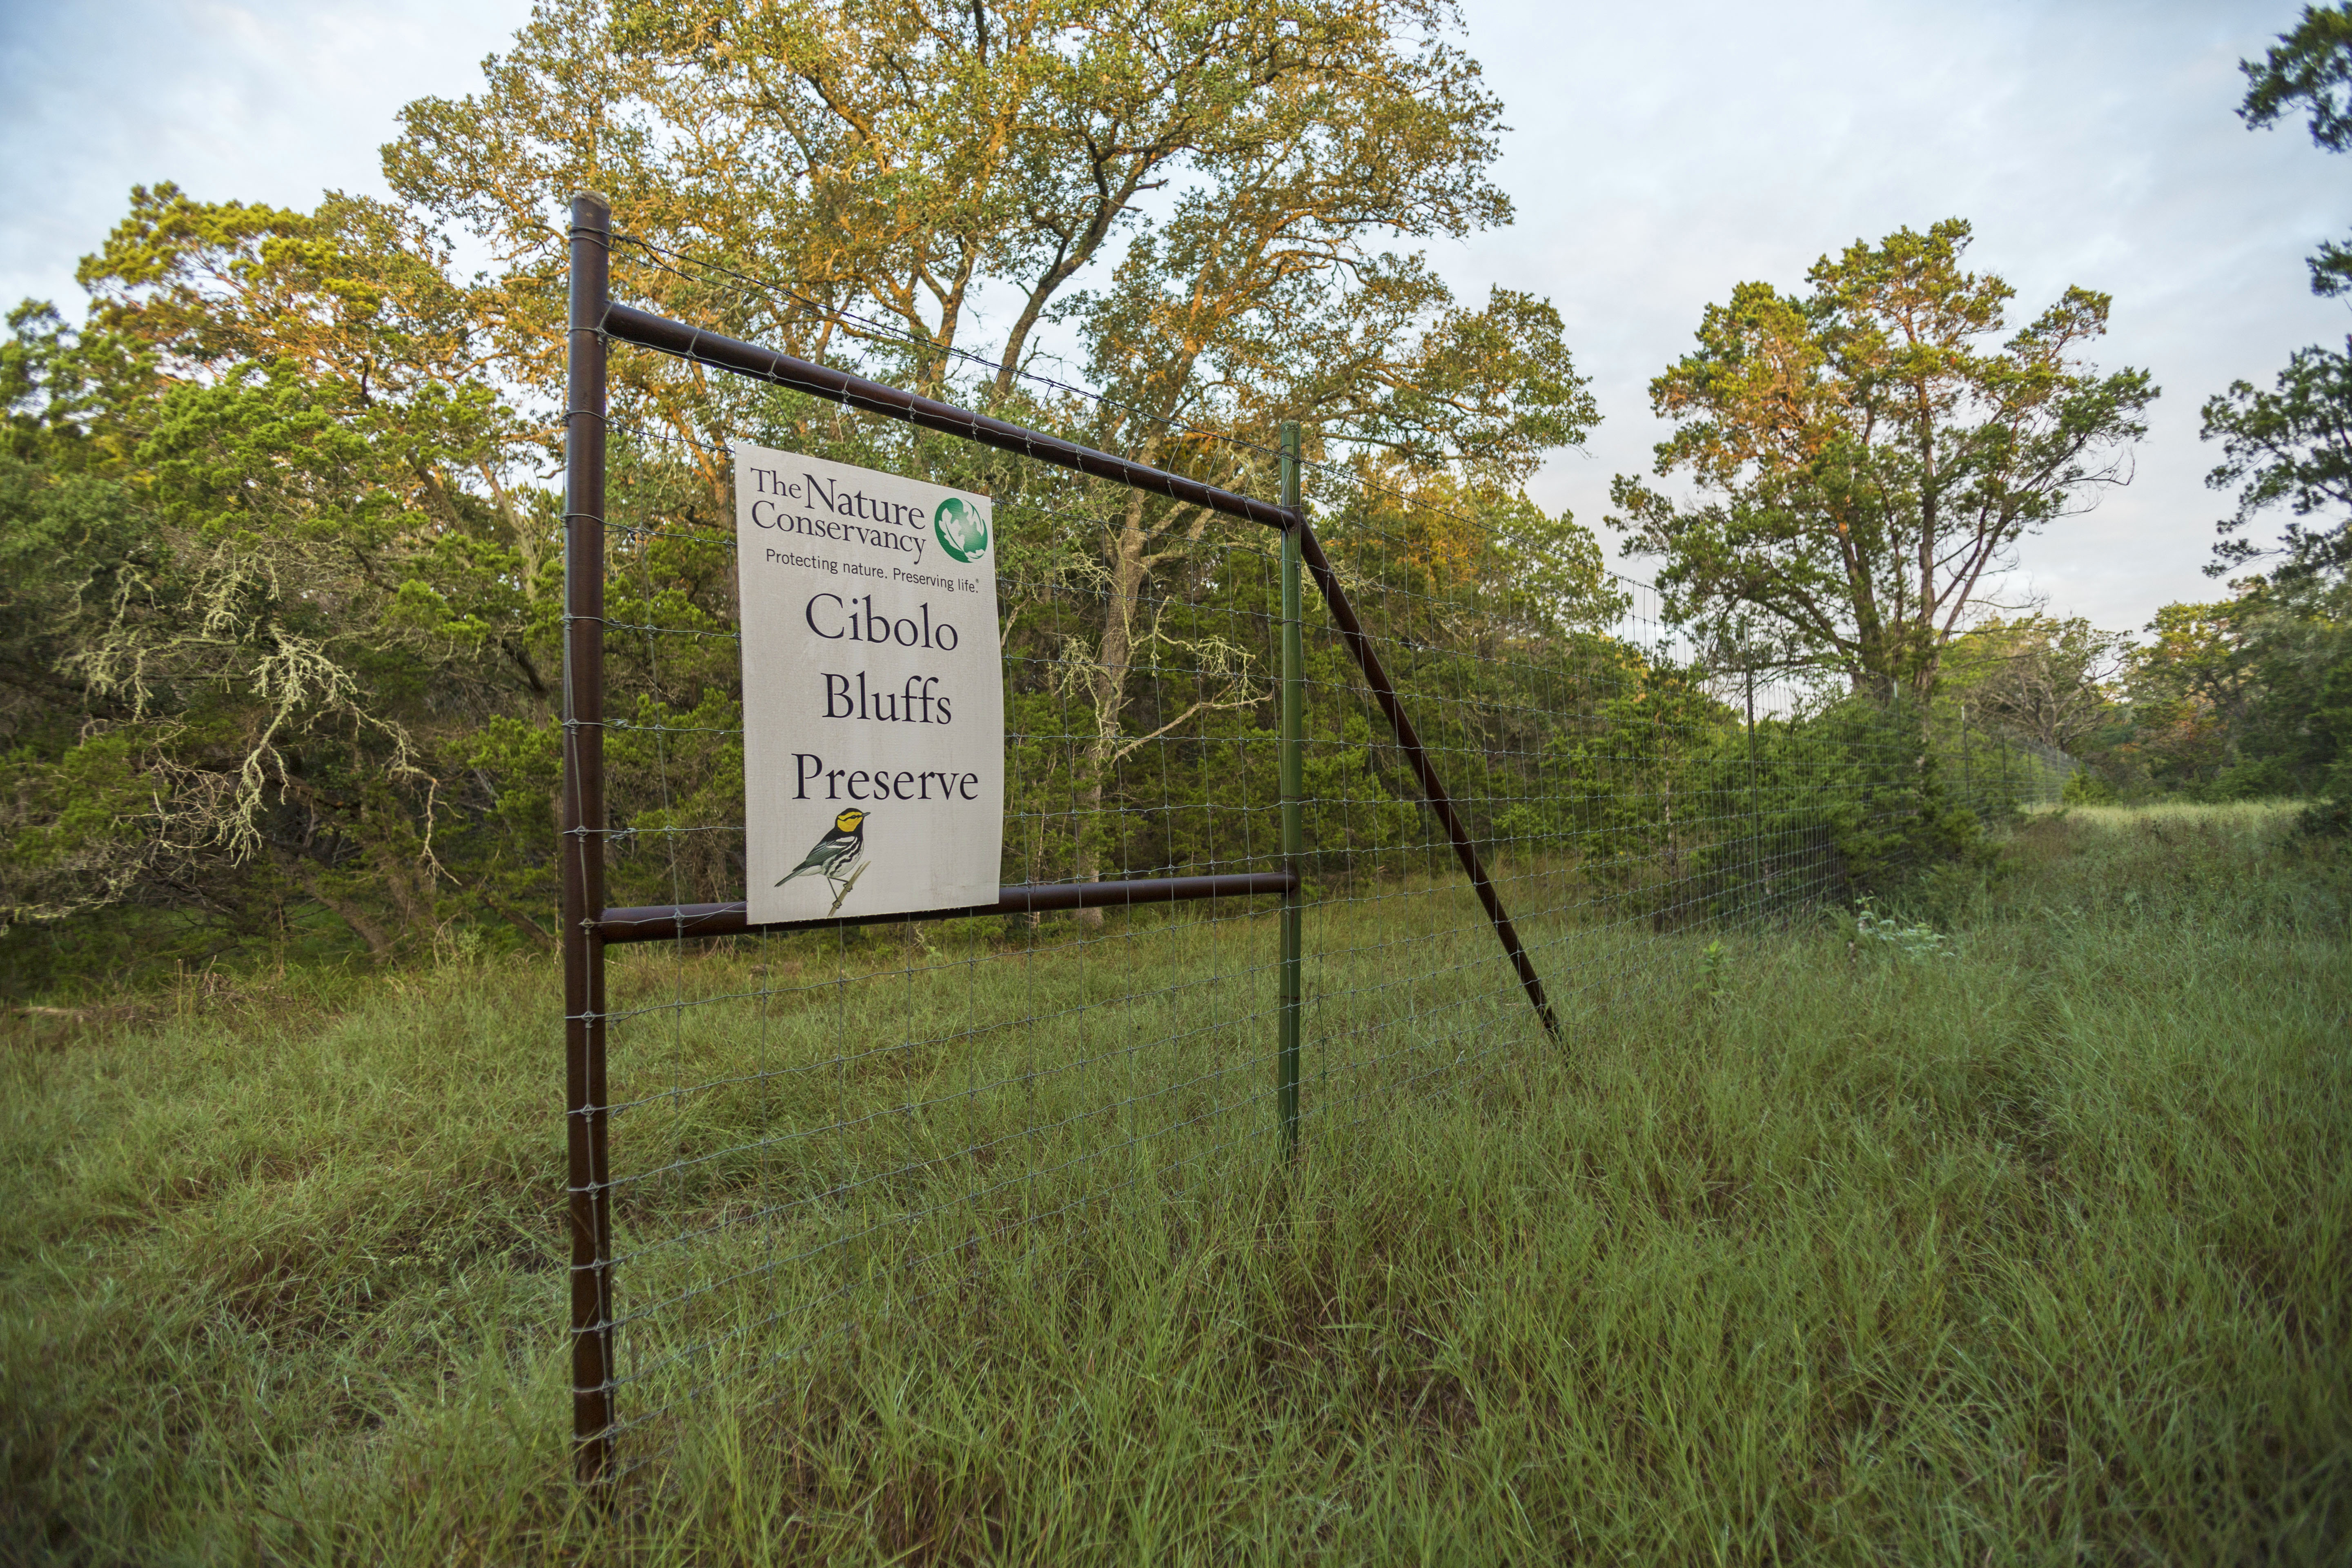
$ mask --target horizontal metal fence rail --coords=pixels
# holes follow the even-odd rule
[[[614,301],[604,310],[604,325],[607,337],[837,402],[871,413],[1280,530],[1293,526],[1297,516],[1274,503],[1225,489],[771,349],[705,331]]]
[[[1229,874],[1183,878],[1132,879],[1093,884],[1066,883],[1004,887],[995,903],[907,914],[828,918],[754,925],[748,921],[748,904],[741,901],[605,910],[595,926],[600,939],[607,943],[665,940],[679,937],[706,938],[984,916],[1016,916],[1077,910],[1137,907],[1189,900],[1291,894],[1298,889],[1298,878],[1292,872]]]

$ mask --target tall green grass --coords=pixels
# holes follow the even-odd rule
[[[804,977],[758,972],[785,950],[632,956],[617,967],[614,1071],[621,1093],[748,1072],[726,1090],[648,1101],[616,1121],[616,1171],[673,1170],[621,1194],[623,1312],[688,1294],[628,1328],[624,1415],[648,1415],[624,1450],[646,1461],[599,1510],[566,1480],[557,1009],[551,976],[509,964],[182,994],[156,1016],[110,1024],[30,1019],[5,1044],[0,1243],[0,1551],[20,1559],[105,1562],[1283,1562],[2344,1560],[2352,1550],[2352,962],[2343,851],[2292,834],[2292,812],[2252,807],[2080,809],[2026,826],[1999,877],[1930,879],[1905,911],[1951,939],[1903,949],[1832,917],[1750,933],[1538,927],[1570,1038],[1545,1046],[1447,896],[1324,907],[1314,914],[1304,1161],[1272,1175],[1269,921],[1149,921],[1041,954],[972,942],[908,965],[878,940]],[[886,1003],[902,1011],[874,1050],[844,1058],[841,1028]]]

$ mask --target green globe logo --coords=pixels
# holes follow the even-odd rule
[[[938,508],[934,521],[934,531],[941,546],[959,563],[969,563],[985,552],[990,542],[987,522],[978,510],[961,499],[950,497]]]

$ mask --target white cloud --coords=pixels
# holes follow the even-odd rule
[[[528,0],[395,0],[381,5],[360,0],[133,0],[120,5],[9,5],[0,18],[0,160],[16,174],[0,226],[0,296],[49,298],[71,309],[77,259],[96,249],[125,210],[130,186],[173,180],[196,196],[309,207],[325,188],[384,194],[375,150],[394,134],[396,110],[418,95],[466,93],[479,82],[478,61],[505,42],[528,14]]]

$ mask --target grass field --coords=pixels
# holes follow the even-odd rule
[[[1991,879],[1947,881],[1916,908],[1948,942],[1878,942],[1829,915],[1770,931],[1675,933],[1532,921],[1570,1026],[1564,1047],[1541,1044],[1455,894],[1333,906],[1312,914],[1305,1159],[1272,1178],[1269,920],[1141,922],[1045,954],[974,942],[910,961],[882,936],[803,974],[778,947],[616,960],[615,1091],[644,1100],[614,1123],[618,1194],[626,1385],[633,1471],[602,1510],[567,1482],[558,1002],[544,963],[187,984],[126,1018],[20,1019],[5,1041],[0,1132],[0,1555],[37,1562],[2343,1562],[2352,1555],[2352,870],[2340,846],[2295,838],[2286,808],[2085,808],[2029,823]]]

